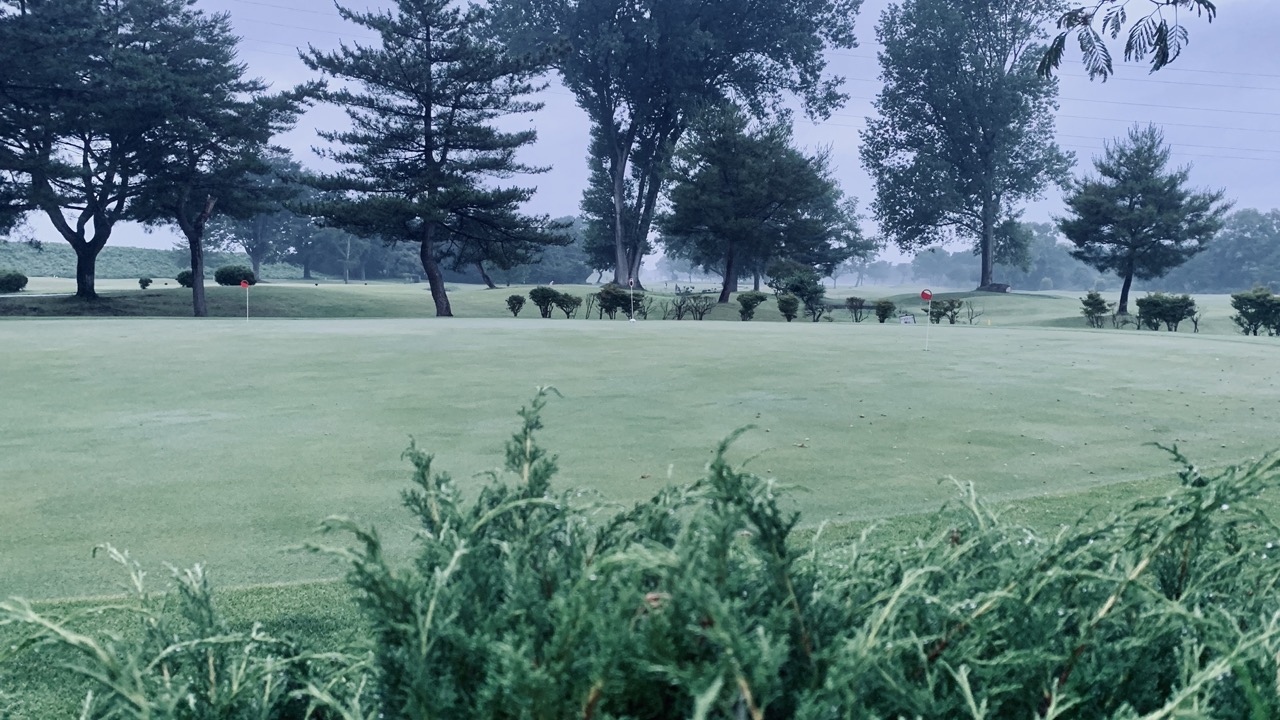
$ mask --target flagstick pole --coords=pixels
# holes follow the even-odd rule
[[[245,314],[246,322],[248,322],[249,318],[249,290],[247,286],[245,289],[245,306],[246,310]]]
[[[928,352],[930,326],[933,324],[931,313],[932,300],[930,296],[928,303],[926,322],[926,334],[924,351]]]

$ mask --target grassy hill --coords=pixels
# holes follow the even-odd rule
[[[187,250],[173,250],[108,246],[99,255],[96,267],[96,277],[100,279],[137,279],[143,277],[158,279],[172,279],[182,270],[190,267]],[[76,254],[70,246],[60,243],[47,243],[37,248],[18,242],[0,242],[0,269],[18,271],[30,277],[75,278]],[[206,257],[209,278],[217,267],[233,264],[250,265],[247,256],[239,253],[209,252]],[[269,264],[263,266],[263,276],[267,279],[296,279],[302,276],[301,269],[291,265]]]

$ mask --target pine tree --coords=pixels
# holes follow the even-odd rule
[[[1163,133],[1155,126],[1133,126],[1125,138],[1106,144],[1103,157],[1093,160],[1098,177],[1074,181],[1065,200],[1069,215],[1058,222],[1060,230],[1076,246],[1071,255],[1101,272],[1115,272],[1124,280],[1116,312],[1126,315],[1128,298],[1134,277],[1144,280],[1156,279],[1198,254],[1221,228],[1231,203],[1223,202],[1224,192],[1194,192],[1186,187],[1191,168],[1169,169],[1170,148],[1165,144]]]
[[[854,48],[853,21],[862,0],[497,0],[493,1],[514,45],[535,48],[562,48],[551,60],[565,84],[591,118],[590,183],[581,210],[592,219],[588,245],[594,258],[605,236],[612,245],[614,282],[621,285],[638,275],[674,152],[701,112],[733,97],[757,112],[779,103],[783,93],[795,92],[814,116],[825,117],[845,99],[837,90],[841,79],[825,76],[825,48]]]
[[[378,33],[382,43],[376,47],[352,45],[327,53],[312,48],[302,55],[306,65],[342,82],[319,93],[323,100],[342,106],[351,120],[351,130],[322,132],[320,136],[336,145],[325,154],[345,167],[341,172],[320,178],[320,186],[343,196],[321,206],[327,222],[363,236],[377,235],[389,241],[416,242],[438,316],[452,316],[442,274],[442,262],[460,257],[464,264],[474,261],[477,242],[491,248],[481,259],[494,256],[498,245],[528,246],[562,242],[548,219],[523,217],[517,209],[535,193],[531,188],[495,185],[492,181],[542,171],[517,162],[515,152],[536,140],[535,130],[505,132],[493,125],[498,118],[537,111],[542,105],[521,99],[539,89],[533,82],[539,67],[526,59],[513,57],[487,33],[488,12],[477,4],[460,7],[448,0],[397,0],[393,10],[360,12],[339,6],[343,19]]]
[[[790,124],[780,121],[752,129],[744,113],[732,107],[701,122],[678,157],[669,194],[671,211],[658,219],[667,254],[685,258],[724,278],[719,303],[729,303],[730,294],[738,290],[739,277],[764,270],[775,259],[794,260],[810,267],[819,266],[828,273],[853,254],[869,255],[875,246],[862,238],[856,217],[830,173],[828,158],[823,152],[809,157],[793,147]]]

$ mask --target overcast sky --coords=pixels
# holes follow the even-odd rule
[[[1118,73],[1106,83],[1088,81],[1074,55],[1063,67],[1057,128],[1060,145],[1077,154],[1077,174],[1101,151],[1103,140],[1120,136],[1134,122],[1162,125],[1179,164],[1193,164],[1192,182],[1201,187],[1224,188],[1238,206],[1268,210],[1280,205],[1280,57],[1273,50],[1275,28],[1280,28],[1280,3],[1273,0],[1221,0],[1219,18],[1212,24],[1190,18],[1191,43],[1176,64],[1151,75],[1143,65],[1120,63],[1121,46],[1114,47]],[[242,42],[241,57],[252,73],[281,89],[311,78],[295,50],[310,44],[323,49],[334,48],[340,40],[369,43],[373,38],[341,20],[330,3],[323,0],[200,0],[201,9],[229,13]],[[795,129],[798,143],[809,148],[830,146],[837,176],[847,194],[858,197],[865,209],[873,196],[872,186],[858,159],[858,131],[872,112],[871,102],[879,88],[874,27],[890,0],[866,0],[857,23],[860,48],[829,53],[830,71],[845,78],[848,103],[825,122],[815,124],[800,118]],[[539,141],[521,157],[530,164],[551,166],[553,170],[528,181],[539,189],[528,210],[558,216],[576,214],[586,176],[587,120],[568,92],[554,82],[541,96],[546,108],[529,119],[539,132]],[[281,139],[304,165],[321,166],[310,149],[319,142],[314,131],[341,124],[340,112],[321,107],[307,113],[294,131]],[[135,228],[120,228],[111,244],[172,247],[175,235],[164,230],[146,234]],[[1061,208],[1057,190],[1044,201],[1027,209],[1027,220],[1047,220]],[[351,7],[386,6],[377,0],[348,0]],[[36,227],[41,239],[56,240],[47,228]],[[1146,1],[1133,0],[1132,15]]]

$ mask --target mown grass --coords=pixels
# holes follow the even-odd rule
[[[1228,462],[1272,448],[1280,385],[1271,338],[990,327],[934,327],[926,355],[921,327],[876,324],[607,322],[523,320],[147,320],[31,320],[1,323],[0,456],[5,457],[0,518],[0,596],[65,597],[101,593],[113,580],[109,569],[88,559],[88,550],[102,541],[129,549],[146,562],[210,563],[230,586],[331,576],[333,567],[283,550],[307,539],[318,520],[338,511],[380,525],[402,549],[408,535],[396,502],[406,471],[398,457],[412,435],[441,455],[441,463],[463,478],[492,467],[515,409],[535,385],[556,385],[567,397],[549,408],[547,444],[566,459],[562,482],[623,503],[645,497],[664,483],[696,477],[715,442],[737,427],[757,425],[737,449],[758,471],[807,488],[796,500],[809,522],[881,517],[933,509],[950,493],[936,479],[947,474],[975,480],[986,495],[1000,500],[1063,494],[1163,473],[1166,459],[1145,442],[1178,443],[1203,464]]]
[[[89,554],[102,541],[128,549],[159,577],[165,564],[207,563],[232,622],[265,621],[270,630],[327,642],[361,635],[338,564],[287,549],[314,538],[317,521],[338,512],[378,526],[398,553],[408,548],[412,530],[397,500],[409,470],[398,458],[411,435],[440,454],[439,463],[476,488],[475,473],[494,467],[519,407],[535,385],[554,384],[566,395],[548,408],[544,443],[563,458],[558,486],[583,488],[585,501],[628,502],[698,475],[716,441],[741,425],[758,425],[734,450],[754,470],[806,488],[794,496],[809,528],[832,521],[822,536],[835,543],[877,521],[877,535],[893,542],[921,532],[921,516],[953,495],[946,475],[972,480],[1019,522],[1044,529],[1072,521],[1084,510],[1167,490],[1169,459],[1147,442],[1175,443],[1206,466],[1232,462],[1273,448],[1279,386],[1273,339],[1229,336],[1225,329],[1197,334],[1063,329],[1079,302],[1051,295],[987,296],[979,325],[932,327],[929,353],[922,352],[923,326],[763,323],[718,322],[612,323],[537,319],[535,309],[500,320],[507,291],[460,290],[453,295],[458,319],[311,320],[17,319],[0,322],[0,548],[0,594],[52,599],[110,594],[122,578],[117,568]],[[306,316],[431,312],[423,286],[258,286],[250,302]],[[36,656],[0,680],[0,691],[19,697],[15,718],[67,717],[83,695]],[[120,298],[161,296],[187,312],[185,291],[120,291]],[[210,289],[231,306],[244,300],[239,289]],[[858,295],[892,294],[909,304],[904,289],[856,289]],[[100,618],[87,627],[124,629],[118,619]],[[1224,318],[1225,297],[1201,301]],[[78,600],[51,600],[55,609],[74,608]]]

